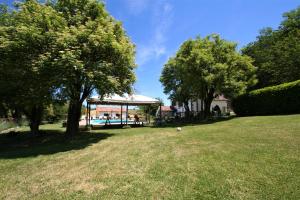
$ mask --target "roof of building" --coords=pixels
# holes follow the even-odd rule
[[[160,101],[156,99],[149,97],[146,96],[133,94],[134,95],[125,94],[121,96],[119,95],[113,95],[105,96],[102,98],[98,97],[100,96],[95,96],[87,100],[89,104],[90,103],[94,104],[119,105],[140,105],[159,104],[160,102]]]
[[[219,95],[215,98],[214,99],[214,100],[219,101],[228,101],[228,99],[223,96],[225,95]]]
[[[161,110],[165,112],[173,112],[176,108],[173,106],[161,106]]]

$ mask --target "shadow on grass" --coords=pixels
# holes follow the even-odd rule
[[[152,128],[173,128],[177,127],[192,126],[208,124],[213,124],[219,122],[227,121],[232,119],[237,117],[235,116],[230,116],[226,117],[223,117],[214,119],[210,119],[203,121],[192,120],[192,121],[185,120],[172,122],[163,123],[162,125],[152,126]]]
[[[40,155],[47,155],[74,150],[79,150],[112,136],[114,134],[106,133],[97,133],[83,132],[71,138],[66,137],[64,132],[55,130],[44,130],[46,131],[41,131],[41,135],[34,137],[28,132],[18,132],[14,133],[0,134],[0,158],[7,158],[5,159],[17,158],[34,157]]]

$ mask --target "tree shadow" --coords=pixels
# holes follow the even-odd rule
[[[91,145],[114,135],[109,133],[99,133],[81,132],[77,135],[71,138],[65,136],[65,132],[61,131],[53,130],[46,130],[41,132],[40,136],[33,136],[28,132],[13,132],[5,134],[0,134],[0,158],[8,159],[17,158],[33,157],[41,155],[47,155],[74,150],[79,150],[87,147]]]
[[[173,128],[177,127],[192,126],[203,125],[208,124],[212,124],[216,123],[230,120],[234,118],[236,118],[236,116],[230,116],[226,117],[222,117],[213,119],[204,120],[200,121],[194,120],[180,120],[171,122],[167,122],[160,125],[157,125],[151,127],[153,128]]]

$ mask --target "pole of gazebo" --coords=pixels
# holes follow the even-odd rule
[[[91,109],[91,105],[89,103],[89,126],[91,123],[90,124],[91,119],[91,114],[90,116]]]
[[[148,115],[149,125],[151,123],[151,119],[150,106],[148,106]]]
[[[122,121],[122,117],[123,111],[122,113],[123,107],[123,105],[121,105],[121,126],[123,122],[122,123],[123,119]]]
[[[126,106],[126,125],[128,125],[128,103]]]
[[[89,116],[89,103],[87,106],[87,125],[89,125],[89,120],[88,122]]]
[[[145,115],[145,121],[148,122],[148,106],[144,105],[146,106],[144,106],[145,112],[146,117]]]

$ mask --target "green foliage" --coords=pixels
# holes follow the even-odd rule
[[[300,113],[300,80],[294,82],[286,83],[275,86],[262,88],[263,89],[254,90],[250,92],[237,97],[232,102],[232,106],[236,114],[241,116],[258,115],[288,114]]]
[[[151,104],[153,105],[143,106],[139,106],[139,109],[145,113],[149,113],[150,115],[155,116],[158,108],[159,108],[159,104]],[[155,99],[159,100],[160,104],[163,106],[164,104],[162,99],[158,97]]]
[[[57,11],[61,13],[67,25],[64,28],[59,34],[59,38],[56,42],[56,48],[53,53],[45,56],[51,63],[56,72],[60,72],[60,76],[61,91],[64,92],[69,100],[69,108],[67,132],[71,134],[78,132],[78,121],[80,117],[82,103],[95,89],[101,96],[114,93],[121,94],[126,92],[130,93],[132,84],[135,80],[135,76],[133,70],[135,66],[134,59],[135,53],[133,45],[123,29],[122,24],[111,17],[104,7],[104,3],[93,0],[69,1],[58,0],[54,6]]]
[[[43,115],[44,120],[45,120],[52,123],[61,120],[65,120],[67,116],[68,110],[68,104],[56,103],[55,102],[46,107],[46,108],[44,112],[44,117]]]
[[[0,6],[0,101],[12,107],[19,107],[30,119],[37,118],[41,119],[42,111],[52,103],[54,99],[61,98],[70,102],[69,117],[68,122],[75,127],[72,133],[78,132],[78,120],[80,116],[82,102],[95,90],[101,95],[116,93],[120,94],[126,92],[130,93],[135,77],[133,70],[135,66],[134,59],[135,52],[133,45],[123,29],[121,23],[112,18],[105,9],[103,3],[95,0],[66,1],[62,0],[44,4],[34,0],[29,0],[18,5],[18,9],[10,13],[5,6]]]
[[[82,94],[79,100],[82,101],[89,95],[93,89],[96,89],[101,96],[110,93],[118,93],[131,92],[131,85],[135,79],[133,71],[135,66],[134,59],[134,46],[126,35],[122,27],[121,23],[113,19],[106,11],[103,4],[96,1],[87,0],[85,1],[58,1],[55,6],[58,11],[62,13],[67,23],[67,25],[61,33],[57,45],[56,57],[52,62],[56,70],[63,72],[61,75],[61,81],[70,99],[77,100],[74,97]]]
[[[7,129],[12,128],[17,126],[17,124],[12,121],[1,120],[0,118],[0,131],[6,130]]]
[[[209,114],[210,105],[214,97],[218,95],[223,94],[230,98],[235,96],[244,92],[249,85],[253,85],[256,80],[254,75],[255,69],[252,64],[250,57],[240,55],[236,50],[236,44],[222,39],[217,35],[211,35],[204,38],[197,37],[195,40],[189,40],[184,42],[174,57],[169,59],[162,72],[161,78],[160,80],[164,86],[164,92],[170,95],[171,100],[186,104],[184,105],[187,109],[187,100],[200,98],[204,100],[206,114]]]
[[[2,4],[0,4],[0,25],[4,25],[9,24],[10,17],[8,16],[10,15],[8,11],[8,7],[6,5]]]
[[[8,110],[9,110],[5,103],[0,101],[0,118],[8,118]]]
[[[283,15],[284,19],[281,24],[277,30],[273,30],[270,28],[266,28],[261,31],[256,41],[247,45],[242,51],[244,55],[248,55],[254,59],[254,64],[258,69],[257,71],[258,83],[254,88],[259,88],[294,81],[300,79],[300,6],[298,8],[287,13]]]
[[[45,56],[51,54],[54,48],[55,43],[59,36],[58,32],[65,26],[65,22],[58,12],[51,7],[44,4],[41,4],[34,0],[29,0],[19,4],[18,11],[8,12],[1,12],[6,14],[1,14],[1,19],[6,18],[5,23],[0,23],[0,90],[1,102],[4,102],[12,108],[16,107],[24,112],[30,121],[30,124],[35,126],[36,130],[41,119],[43,109],[52,102],[53,96],[55,89],[54,85],[57,77]]]

